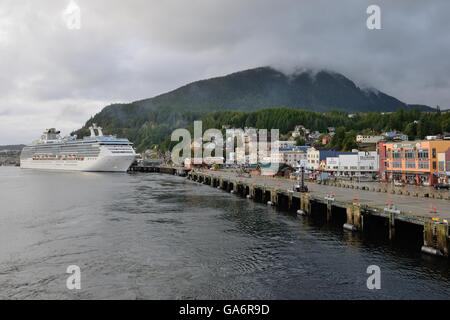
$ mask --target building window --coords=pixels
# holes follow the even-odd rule
[[[425,150],[419,150],[418,154],[418,158],[421,159],[427,159],[429,158],[429,154],[428,149],[423,149]]]
[[[443,161],[439,161],[438,165],[439,169],[440,172],[444,172],[445,170],[445,162]]]
[[[401,168],[401,162],[397,161],[393,162],[393,168]]]
[[[407,161],[406,164],[406,168],[408,168],[413,169],[411,168],[416,168],[416,166],[415,162]]]
[[[433,161],[432,164],[433,170],[436,170],[437,166],[436,161]]]
[[[436,158],[436,148],[433,148],[432,151],[432,157],[435,158]]]
[[[414,150],[409,150],[405,151],[405,158],[408,159],[413,159],[415,158],[415,154]]]
[[[422,161],[420,162],[419,163],[419,168],[422,169],[429,169],[429,163],[427,162]]]

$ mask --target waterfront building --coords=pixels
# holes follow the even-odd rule
[[[326,160],[325,171],[330,172],[338,172],[339,168],[339,157],[327,157]]]
[[[345,154],[349,152],[340,152],[335,150],[317,149],[313,147],[307,149],[307,169],[311,171],[316,171],[320,170],[321,166],[321,162],[326,160],[329,157],[335,157],[340,155],[341,154]],[[322,167],[326,167],[326,165],[322,165]]]
[[[450,171],[450,150],[445,151],[447,152],[439,152],[437,156],[438,156],[438,170],[437,174],[438,182],[441,183],[449,183]]]
[[[381,142],[378,144],[380,176],[383,181],[391,181],[395,180],[420,185],[433,185],[438,182],[440,176],[446,175],[447,170],[450,159],[450,140],[425,140],[421,141],[401,142]]]
[[[245,127],[243,130],[238,128],[231,128],[227,125],[227,135],[224,148],[225,152],[225,158],[228,163],[247,164],[254,164],[258,163],[258,153],[253,153],[257,148],[258,139],[257,136],[257,129],[249,127]]]
[[[295,146],[291,148],[288,148],[280,149],[280,152],[282,156],[282,162],[287,164],[290,166],[295,167],[301,165],[305,165],[305,164],[307,160],[307,151],[309,147],[307,146]]]
[[[285,162],[282,160],[284,159],[283,155],[281,151],[273,151],[269,153],[269,157],[264,158],[261,162],[264,163],[281,163]],[[271,160],[268,161],[266,160],[267,158]]]
[[[337,162],[334,158],[330,163],[334,163],[333,167],[335,168],[337,163],[338,170],[334,170],[335,174],[339,176],[346,176],[350,177],[355,176],[368,176],[373,175],[378,173],[379,167],[379,157],[376,151],[364,152],[360,151],[355,153],[343,154],[339,154]]]

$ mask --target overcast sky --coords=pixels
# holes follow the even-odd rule
[[[407,0],[384,1],[342,0],[338,1],[264,0],[74,0],[81,10],[81,29],[70,30],[61,15],[71,1],[61,0],[0,0],[0,144],[28,143],[39,136],[45,127],[59,127],[65,134],[82,126],[86,120],[112,102],[128,102],[154,96],[195,80],[222,75],[248,68],[270,65],[280,68],[286,72],[303,67],[323,68],[341,72],[362,86],[374,87],[406,102],[450,107],[450,0],[421,1]],[[366,26],[366,9],[371,3],[381,6],[382,30],[368,30]]]

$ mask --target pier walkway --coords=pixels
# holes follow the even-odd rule
[[[336,201],[346,203],[357,202],[382,211],[389,204],[394,205],[410,220],[415,223],[422,224],[425,219],[432,218],[441,218],[450,220],[450,192],[446,190],[436,191],[429,188],[415,188],[416,193],[402,187],[398,188],[378,183],[363,183],[359,184],[352,182],[339,182],[328,184],[319,184],[311,182],[305,182],[309,188],[310,198],[321,202],[327,196],[334,195]],[[238,181],[239,183],[278,189],[285,193],[293,189],[297,181],[283,178],[275,178],[263,176],[244,177],[235,172],[229,171],[204,171],[203,174],[231,181]]]

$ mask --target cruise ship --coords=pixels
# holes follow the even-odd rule
[[[20,167],[26,169],[64,170],[73,171],[106,172],[126,172],[135,159],[136,155],[131,142],[127,139],[122,139],[115,136],[109,136],[103,135],[102,128],[94,124],[90,128],[90,136],[78,140],[76,135],[62,138],[59,131],[54,128],[45,130],[40,139],[23,148],[20,158]]]

